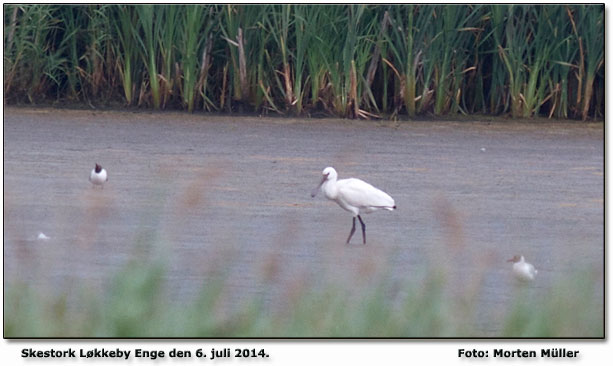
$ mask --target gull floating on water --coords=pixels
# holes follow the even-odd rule
[[[38,240],[45,240],[45,241],[50,239],[51,238],[47,236],[43,233],[41,231],[37,237]]]
[[[91,171],[89,179],[92,184],[101,186],[108,180],[106,171],[102,166],[97,163],[96,162],[95,167],[92,171]]]
[[[323,177],[319,185],[312,191],[311,196],[315,197],[320,188],[328,199],[335,201],[340,207],[353,214],[353,224],[346,244],[348,244],[355,231],[355,222],[357,217],[362,227],[363,240],[363,244],[366,244],[365,233],[365,225],[360,215],[362,213],[370,213],[382,209],[393,211],[396,207],[393,198],[386,193],[359,179],[353,178],[337,180],[338,175],[335,169],[331,167],[327,167],[322,171]]]
[[[516,255],[506,262],[513,262],[513,272],[515,277],[523,281],[530,281],[534,280],[538,272],[533,265],[525,261],[523,256]]]

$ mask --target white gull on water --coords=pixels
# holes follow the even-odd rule
[[[513,272],[516,278],[523,281],[530,281],[534,280],[538,272],[533,265],[525,261],[523,256],[516,255],[506,262],[513,262]]]
[[[90,182],[94,184],[95,185],[102,186],[108,179],[106,170],[100,165],[97,162],[91,172],[89,178]]]

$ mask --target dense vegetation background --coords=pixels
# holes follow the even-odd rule
[[[229,112],[233,111],[303,115],[321,114],[349,118],[395,118],[400,115],[508,114],[514,117],[599,118],[604,114],[604,5],[181,5],[4,5],[4,90],[6,103],[79,103],[96,106],[135,106],[158,109],[178,109]]]

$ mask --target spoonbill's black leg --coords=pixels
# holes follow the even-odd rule
[[[360,222],[362,227],[363,238],[363,242],[364,246],[366,244],[365,231],[365,225],[360,216],[359,214],[358,216],[357,216]],[[355,224],[355,217],[354,219],[354,226]]]
[[[355,217],[353,217],[353,223],[352,228],[349,235],[346,243],[349,244],[350,240],[353,235],[355,231]]]

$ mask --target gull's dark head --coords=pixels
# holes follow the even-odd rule
[[[517,255],[514,256],[514,257],[506,261],[509,262],[516,263],[521,261],[521,256]]]

